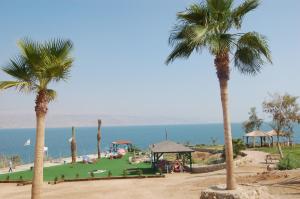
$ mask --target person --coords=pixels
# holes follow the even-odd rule
[[[12,166],[12,161],[10,159],[9,164],[9,172],[8,170],[9,173],[13,171],[12,169],[13,165]]]

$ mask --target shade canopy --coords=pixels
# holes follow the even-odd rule
[[[164,141],[159,143],[158,143],[150,146],[150,150],[154,153],[174,153],[189,152],[193,152],[195,151],[190,148],[172,141]]]
[[[272,130],[266,133],[268,136],[277,136],[277,132],[274,130]],[[279,136],[288,136],[288,133],[284,132],[281,131],[279,134]]]
[[[131,144],[132,144],[132,142],[127,140],[116,140],[118,141],[113,141],[112,144],[124,145]]]
[[[244,135],[246,137],[269,137],[269,135],[261,131],[253,131],[251,132],[250,132]]]

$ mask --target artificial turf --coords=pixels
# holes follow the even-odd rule
[[[128,158],[133,154],[128,153],[120,159],[111,159],[103,158],[95,163],[89,164],[85,164],[81,162],[78,162],[74,164],[67,164],[49,167],[44,168],[44,181],[53,181],[57,176],[58,180],[63,174],[65,179],[86,178],[90,178],[91,176],[90,172],[97,170],[107,170],[102,173],[94,173],[94,177],[104,177],[108,176],[108,171],[110,171],[113,176],[122,176],[125,169],[136,168],[141,169],[144,175],[153,174],[156,172],[151,169],[151,164],[149,163],[129,164]],[[23,180],[31,180],[33,175],[33,171],[29,170],[24,171],[16,172],[13,173],[0,175],[0,180],[6,180],[8,175],[10,180],[19,180],[21,175]],[[133,173],[132,174],[128,173],[128,176],[133,175],[138,175]]]

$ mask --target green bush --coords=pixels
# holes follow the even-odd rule
[[[138,171],[138,175],[141,176],[143,175],[143,171],[141,169]]]
[[[95,177],[94,172],[90,172],[91,177],[94,178]]]
[[[54,178],[54,182],[57,182],[58,181],[58,177],[57,176]]]
[[[234,158],[238,157],[236,156],[239,155],[241,151],[246,149],[246,147],[242,139],[232,139],[233,150],[233,154]],[[225,151],[225,147],[224,145],[222,155],[221,157],[225,159],[226,158]]]
[[[127,177],[128,173],[127,175],[127,170],[125,168],[123,171],[123,177]]]
[[[297,167],[297,163],[295,159],[291,158],[290,154],[289,154],[286,156],[278,162],[277,167],[280,170],[287,170],[296,169]]]
[[[61,176],[62,181],[63,180],[65,179],[65,175],[63,173]]]
[[[19,179],[21,181],[23,181],[23,176],[20,176]]]
[[[107,176],[108,177],[110,178],[112,175],[112,173],[109,169]]]
[[[242,139],[233,139],[232,142],[233,146],[233,150],[234,156],[235,157],[240,154],[241,151],[246,149],[246,147]]]
[[[76,178],[79,178],[79,173],[77,173],[76,176]]]

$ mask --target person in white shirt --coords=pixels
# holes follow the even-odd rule
[[[9,172],[8,170],[9,173],[14,171],[12,169],[13,167],[13,165],[11,159],[9,162]]]

